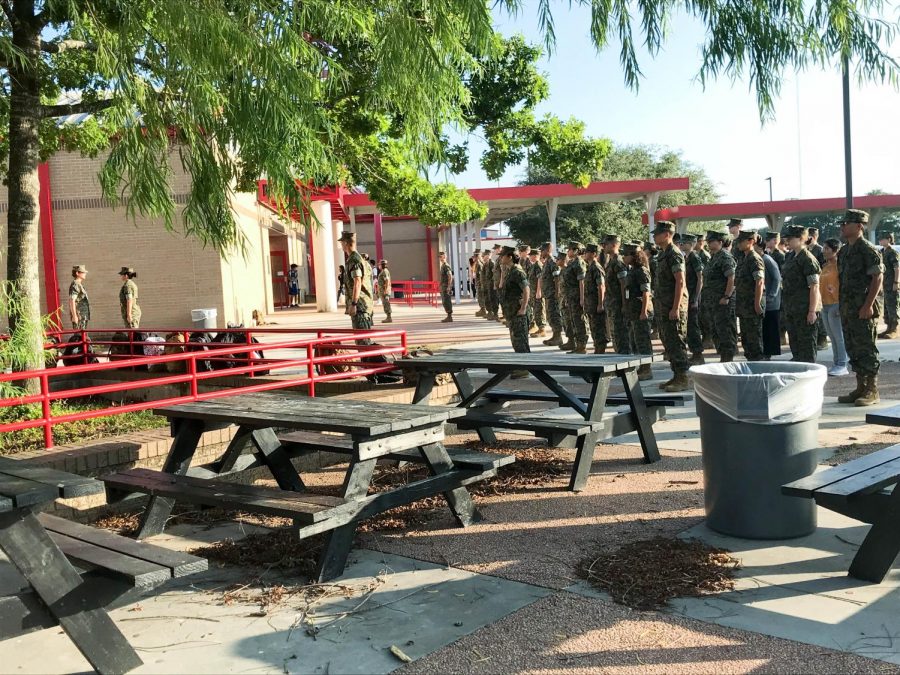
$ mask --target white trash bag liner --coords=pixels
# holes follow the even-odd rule
[[[787,424],[808,420],[821,414],[824,386],[827,379],[827,369],[818,363],[778,362],[726,362],[692,367],[689,372],[693,379],[696,395],[727,416],[738,421],[760,424]]]

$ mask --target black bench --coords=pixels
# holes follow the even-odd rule
[[[818,505],[860,521],[870,523],[872,527],[861,545],[850,566],[849,575],[859,579],[880,583],[890,570],[900,550],[900,490],[893,488],[900,480],[900,444],[898,444],[792,482],[782,487],[783,494],[814,499]]]
[[[544,391],[529,391],[498,389],[493,389],[483,394],[483,398],[491,402],[516,401],[543,402],[558,402],[564,404],[557,395]],[[686,402],[693,399],[692,394],[644,394],[643,398],[647,406],[684,407]],[[607,395],[606,400],[607,407],[626,406],[630,404],[625,394]],[[590,395],[584,394],[575,396],[585,404],[590,400]]]

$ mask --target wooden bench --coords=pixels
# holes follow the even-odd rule
[[[900,443],[782,486],[782,494],[814,499],[818,505],[863,522],[871,523],[872,527],[861,545],[850,566],[849,574],[858,579],[880,583],[890,570],[900,550],[900,491],[893,488],[900,480]]]
[[[550,392],[542,391],[529,391],[494,389],[483,394],[483,398],[491,402],[514,401],[547,402],[555,402],[560,401],[559,397]],[[693,399],[692,394],[644,394],[644,400],[647,406],[684,407],[686,402]],[[607,407],[624,406],[630,404],[625,394],[609,395],[605,399]],[[590,399],[589,394],[575,396],[586,404]]]

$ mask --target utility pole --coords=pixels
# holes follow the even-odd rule
[[[845,158],[846,205],[848,209],[853,208],[852,160],[851,143],[850,108],[849,57],[845,54],[842,60],[843,109],[844,152]]]
[[[773,201],[772,177],[767,177],[764,181],[768,181],[769,187],[769,202]]]

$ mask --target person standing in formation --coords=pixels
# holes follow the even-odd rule
[[[540,294],[540,286],[542,274],[542,266],[539,257],[539,250],[532,247],[529,251],[529,265],[528,277],[531,300],[532,318],[533,328],[529,333],[529,337],[542,337],[546,334],[544,323],[543,303]]]
[[[556,283],[559,273],[558,266],[553,257],[550,242],[546,242],[541,246],[540,255],[542,269],[538,289],[538,300],[543,302],[547,320],[552,332],[551,338],[542,341],[546,346],[558,346],[562,344],[562,320],[556,292]]]
[[[585,246],[584,261],[586,268],[584,284],[584,307],[590,332],[594,347],[594,354],[605,354],[609,340],[607,332],[606,316],[604,303],[605,299],[605,273],[598,260],[599,246],[595,243],[589,243]]]
[[[781,334],[779,325],[780,321],[781,297],[781,275],[779,266],[765,249],[761,239],[757,236],[756,249],[757,253],[762,257],[765,267],[765,313],[763,317],[762,333],[763,349],[763,360],[770,360],[771,356],[781,355]]]
[[[711,254],[710,262],[704,268],[703,291],[701,297],[702,310],[708,318],[713,343],[721,362],[732,362],[736,351],[736,330],[734,310],[734,283],[735,265],[733,257],[724,246],[727,234],[715,231],[708,231],[706,238]]]
[[[381,323],[392,323],[392,309],[390,300],[392,293],[392,283],[387,260],[382,259],[379,264],[379,271],[377,281],[378,294],[382,301],[383,309],[387,317]]]
[[[845,376],[849,374],[847,367],[847,356],[841,323],[840,302],[840,282],[837,258],[841,245],[840,241],[836,239],[828,239],[823,248],[826,262],[822,269],[820,277],[820,290],[822,305],[821,314],[832,346],[833,366],[828,372],[829,376]]]
[[[606,236],[603,242],[604,250],[607,256],[606,278],[607,290],[605,298],[605,304],[609,333],[616,353],[623,354],[632,353],[630,336],[623,316],[624,288],[628,273],[628,268],[619,255],[620,245],[619,236],[610,234]]]
[[[450,266],[447,262],[446,253],[442,251],[438,253],[440,265],[439,269],[440,289],[442,304],[444,310],[446,314],[445,318],[440,322],[453,322],[453,313],[452,296],[454,275]]]
[[[479,307],[478,311],[475,314],[476,317],[487,317],[485,301],[485,292],[483,286],[483,268],[482,253],[481,249],[476,249],[473,256],[474,267],[472,271],[476,297]]]
[[[481,282],[483,294],[485,298],[485,305],[486,309],[485,318],[490,321],[496,320],[496,310],[494,306],[493,275],[494,262],[491,257],[491,252],[489,248],[482,251],[482,261],[483,261]]]
[[[630,268],[625,281],[623,312],[626,325],[630,333],[630,339],[636,353],[649,355],[653,353],[651,340],[653,313],[650,269],[646,254],[637,244],[625,244],[622,262]],[[639,366],[637,373],[639,380],[652,380],[652,370],[650,364]]]
[[[686,281],[688,292],[687,344],[691,354],[690,364],[695,365],[701,365],[705,363],[703,352],[703,337],[701,327],[699,303],[699,298],[702,291],[703,267],[703,259],[695,249],[696,236],[689,234],[682,234],[680,241],[680,247],[685,256],[686,274]]]
[[[372,329],[372,313],[374,297],[368,265],[356,249],[356,236],[354,232],[344,231],[339,240],[346,258],[344,269],[344,279],[345,313],[349,315],[353,329]]]
[[[120,289],[119,296],[121,314],[123,322],[126,328],[136,329],[139,328],[142,313],[138,301],[138,288],[134,280],[138,275],[131,267],[123,266],[119,273],[123,284]]]
[[[503,271],[500,292],[500,299],[507,321],[512,347],[516,353],[530,353],[528,330],[531,322],[530,289],[526,274],[519,263],[519,259],[514,248],[506,246],[501,249],[501,253],[498,259]],[[527,371],[516,371],[511,377],[527,377]]]
[[[900,289],[900,262],[897,251],[893,248],[894,240],[893,234],[888,232],[881,235],[879,239],[882,249],[881,254],[884,268],[883,283],[884,315],[886,330],[877,337],[883,339],[893,339],[898,337],[898,301],[898,289]]]
[[[790,225],[785,227],[784,237],[790,250],[782,270],[783,298],[782,306],[792,355],[792,361],[815,363],[817,350],[817,311],[819,300],[819,278],[821,270],[819,263],[806,248],[807,233],[804,227]]]
[[[91,317],[89,296],[84,286],[84,282],[88,271],[84,265],[74,265],[71,272],[73,280],[70,285],[69,290],[69,307],[70,319],[73,330],[86,330]]]
[[[729,241],[732,243],[732,248],[731,253],[737,267],[743,254],[736,246],[736,241],[742,230],[743,220],[734,218],[729,220],[729,222],[727,226],[730,237]]]
[[[657,285],[658,281],[657,274],[657,270],[659,251],[657,247],[651,242],[636,242],[638,246],[642,246],[647,258],[651,275],[651,299],[653,306],[654,319],[652,322],[652,338],[656,339],[660,337],[659,326],[661,311],[658,304],[658,298]],[[629,345],[632,352],[634,349],[634,344]]]
[[[783,265],[785,260],[785,255],[780,247],[780,243],[781,236],[779,232],[771,231],[766,233],[766,252],[776,263],[779,267],[779,271]]]
[[[566,338],[560,346],[560,349],[569,349],[569,347],[562,346],[571,344],[574,349],[573,335],[574,335],[569,313],[567,308],[565,290],[563,284],[563,276],[567,267],[567,255],[566,251],[559,250],[556,255],[557,273],[555,280],[556,295],[561,317],[561,321]]]
[[[707,312],[703,311],[703,306],[700,300],[702,296],[702,281],[703,277],[702,273],[698,285],[701,287],[697,294],[698,298],[698,313],[704,349],[713,349],[712,330]],[[706,247],[706,241],[704,235],[697,235],[694,252],[698,257],[704,270],[710,261],[711,256]]]
[[[825,259],[823,248],[818,242],[819,232],[817,227],[808,227],[808,233],[809,237],[807,243],[807,248],[817,261],[821,267],[824,267]],[[820,312],[817,317],[816,329],[817,333],[817,349],[820,350],[827,348],[827,332]]]
[[[687,375],[689,365],[685,342],[687,327],[688,294],[685,279],[685,261],[683,253],[673,243],[675,224],[668,221],[658,221],[654,232],[654,240],[659,250],[656,273],[659,298],[659,311],[663,314],[658,320],[659,331],[665,354],[673,373],[673,378],[660,386],[667,392],[678,392],[687,390],[690,386]]]
[[[570,241],[566,251],[567,263],[562,275],[562,282],[565,306],[572,332],[567,334],[570,340],[559,348],[578,354],[586,354],[587,336],[587,327],[584,307],[585,303],[585,289],[586,265],[581,257],[583,246],[580,242]]]
[[[857,377],[857,386],[852,392],[838,398],[839,403],[853,403],[857,406],[868,406],[880,402],[877,380],[880,366],[876,337],[878,320],[882,310],[879,294],[882,288],[883,270],[881,255],[863,234],[870,218],[867,212],[851,208],[846,213],[841,226],[841,236],[847,243],[838,252],[839,284],[839,301],[843,333],[851,367]]]
[[[735,271],[735,314],[740,323],[740,335],[746,361],[759,361],[763,358],[762,326],[765,309],[765,263],[755,248],[757,234],[752,231],[743,231],[739,234],[736,246],[743,256]]]
[[[499,296],[502,273],[502,268],[499,260],[502,247],[498,244],[493,245],[494,265],[492,269],[492,277],[491,282],[492,284],[494,319],[498,322],[504,323],[506,316],[501,316],[502,310],[499,300]]]

